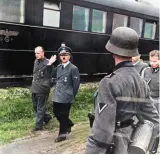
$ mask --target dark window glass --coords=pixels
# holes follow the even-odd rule
[[[130,27],[136,31],[138,34],[140,38],[141,36],[143,23],[143,20],[139,18],[131,17],[130,20]]]
[[[89,23],[89,9],[87,8],[77,6],[73,6],[73,13],[72,28],[73,30],[88,31]]]
[[[97,10],[93,10],[92,23],[92,32],[94,32],[105,33],[106,31],[106,23],[107,13],[102,11]]]
[[[24,12],[25,4],[24,6],[25,0],[0,0],[0,20],[5,21],[20,23],[24,23]]]

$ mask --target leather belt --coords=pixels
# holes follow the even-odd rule
[[[127,119],[129,120],[121,121],[117,121],[116,124],[116,128],[124,128],[129,126],[133,124],[134,120],[132,119]]]

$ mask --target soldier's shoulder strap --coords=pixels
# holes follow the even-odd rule
[[[147,67],[145,68],[141,71],[140,77],[141,76],[144,80],[145,71],[151,67]]]
[[[115,75],[114,71],[113,73],[106,75],[105,78],[110,78],[114,75]]]

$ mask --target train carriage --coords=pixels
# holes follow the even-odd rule
[[[147,61],[149,52],[154,49],[159,49],[159,9],[151,5],[135,1],[125,0],[74,0],[1,0],[0,3],[0,74],[3,76],[27,76],[32,74],[34,58],[34,48],[37,46],[43,46],[46,52],[46,56],[49,57],[53,54],[56,54],[57,50],[60,46],[62,42],[66,42],[67,46],[71,47],[73,51],[74,64],[79,68],[80,73],[91,74],[100,74],[112,72],[114,62],[109,53],[105,49],[105,45],[114,29],[120,26],[128,26],[136,30],[140,38],[139,47],[139,51],[143,59]]]

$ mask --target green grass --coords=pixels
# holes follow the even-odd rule
[[[17,138],[20,138],[27,135],[31,135],[31,129],[34,127],[35,123],[34,112],[33,110],[31,97],[31,93],[29,88],[10,88],[6,89],[0,89],[0,144],[8,143]],[[89,83],[87,84],[82,84],[79,91],[74,103],[71,109],[70,117],[75,123],[88,120],[87,116],[88,112],[93,110],[93,95],[97,87],[97,84]],[[52,106],[52,101],[51,101],[53,90],[52,90],[48,101],[47,110],[53,117],[53,118],[49,124],[44,128],[47,130],[54,130],[58,125],[58,123],[54,117],[52,111],[53,111]]]

